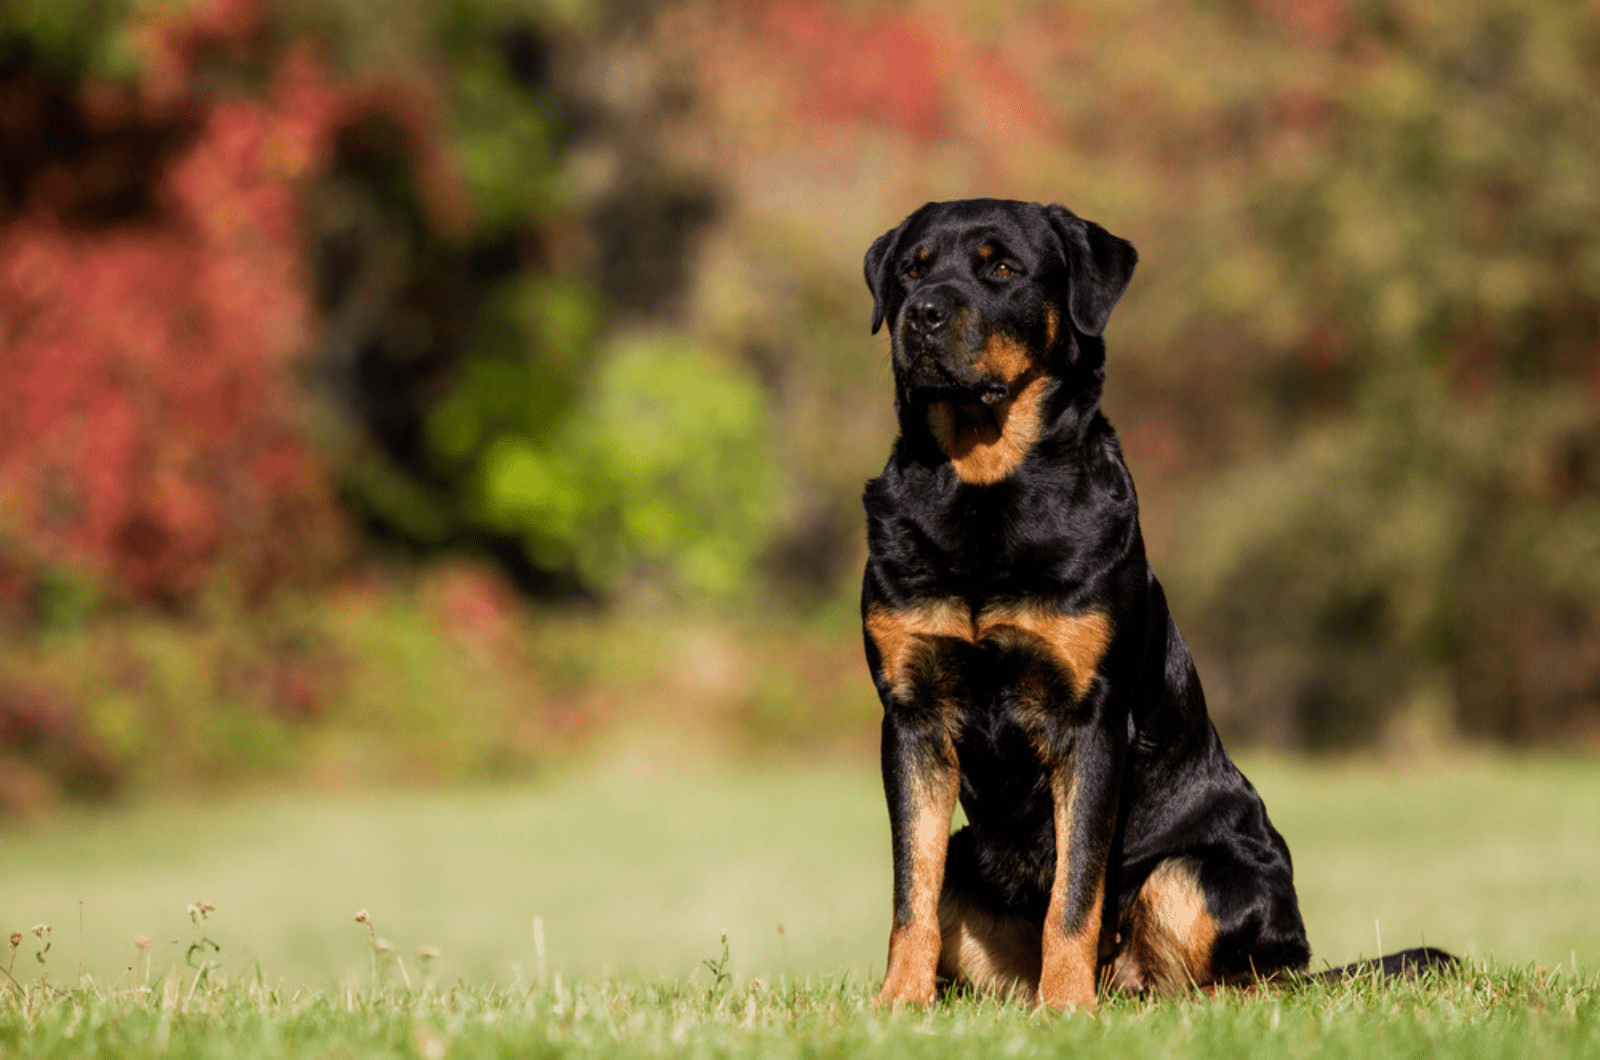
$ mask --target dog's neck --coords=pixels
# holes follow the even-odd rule
[[[1060,378],[1035,365],[1018,376],[1006,397],[992,404],[951,399],[928,402],[905,396],[898,402],[903,442],[948,461],[957,478],[967,485],[990,486],[1012,477],[1040,444],[1048,440],[1055,447],[1077,448],[1097,418],[1104,368],[1098,365]]]

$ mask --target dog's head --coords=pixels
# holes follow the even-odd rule
[[[891,327],[896,385],[904,395],[926,401],[982,402],[991,406],[1015,396],[1031,375],[1057,374],[1069,367],[1081,344],[1076,339],[1098,337],[1131,277],[1137,257],[1132,245],[1057,205],[981,199],[926,204],[873,244],[865,258],[865,278],[874,296],[873,333],[887,321]]]
[[[1063,406],[1050,395],[1064,392],[1096,403],[1104,347],[1098,338],[1132,275],[1137,256],[1131,244],[1059,206],[984,199],[927,204],[874,243],[865,258],[866,280],[874,295],[873,333],[887,321],[891,327],[897,407],[902,421],[902,438],[930,435],[963,483],[990,486],[1010,477],[1024,463]],[[1079,385],[1063,392],[1057,381],[1077,378]]]

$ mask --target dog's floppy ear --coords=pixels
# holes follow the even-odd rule
[[[864,271],[866,282],[875,299],[871,327],[872,335],[880,330],[888,310],[889,292],[892,265],[900,236],[908,222],[903,223],[878,238],[869,249],[864,260]]]
[[[1137,252],[1131,243],[1113,235],[1097,224],[1084,220],[1058,204],[1045,208],[1051,225],[1060,240],[1070,274],[1068,309],[1076,329],[1087,336],[1100,336],[1113,308],[1130,282],[1137,260]]]

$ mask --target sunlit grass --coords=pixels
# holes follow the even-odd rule
[[[472,987],[374,981],[341,989],[289,991],[256,983],[171,977],[150,985],[0,991],[0,1054],[21,1058],[172,1054],[188,1057],[398,1056],[442,1060],[447,1057],[658,1056],[800,1057],[889,1056],[968,1058],[1061,1055],[1080,1057],[1507,1057],[1600,1055],[1600,984],[1594,975],[1477,965],[1417,980],[1275,987],[1159,1001],[1109,998],[1095,1014],[1056,1015],[990,999],[957,996],[928,1009],[879,1010],[870,1006],[871,990],[853,979],[740,981],[704,974],[695,981],[604,979]]]
[[[685,976],[716,955],[725,930],[738,981],[847,974],[858,985],[881,973],[888,918],[888,841],[881,791],[871,766],[790,767],[664,772],[615,767],[573,773],[523,787],[434,792],[250,795],[202,804],[168,803],[69,814],[0,831],[0,932],[51,924],[53,945],[44,965],[33,959],[31,934],[20,951],[17,973],[70,985],[86,972],[107,983],[185,971],[185,953],[195,933],[185,907],[200,900],[218,907],[205,925],[222,972],[268,983],[327,988],[370,980],[371,959],[366,930],[352,918],[364,908],[413,977],[420,973],[419,949],[438,949],[431,972],[440,982],[507,983],[536,977],[533,918],[543,918],[546,967],[567,976]],[[1341,962],[1422,942],[1516,966],[1529,962],[1581,971],[1600,969],[1600,848],[1593,817],[1600,800],[1600,762],[1494,759],[1406,767],[1262,760],[1246,764],[1295,854],[1296,876],[1317,961]]]

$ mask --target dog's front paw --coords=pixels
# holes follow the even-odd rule
[[[891,934],[886,972],[882,987],[876,999],[877,1005],[928,1004],[935,1000],[937,971],[942,942],[942,937],[935,919],[928,917],[920,921],[897,924]]]
[[[877,1006],[896,1006],[909,1003],[923,1005],[932,1003],[936,996],[934,976],[896,976],[892,974],[887,976],[875,1000]]]
[[[1038,994],[1039,1006],[1062,1010],[1078,1010],[1090,1012],[1095,1009],[1097,1001],[1093,974],[1083,975],[1081,969],[1071,968],[1051,969],[1047,968],[1041,982]]]

